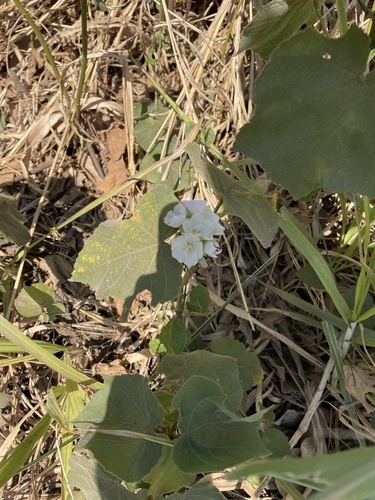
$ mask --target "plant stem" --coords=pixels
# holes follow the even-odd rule
[[[13,0],[18,10],[24,17],[32,29],[34,33],[41,45],[43,49],[54,74],[61,87],[62,92],[66,100],[69,108],[70,99],[68,94],[65,88],[60,74],[56,65],[52,54],[41,32],[31,16],[27,10],[25,9],[20,0]]]
[[[345,0],[336,0],[336,6],[341,36],[342,36],[346,33],[348,29],[347,22],[346,10],[345,5]]]
[[[192,275],[196,272],[197,266],[193,266],[188,269],[183,277],[183,282],[178,295],[176,305],[176,317],[180,319],[183,313],[183,312],[185,300],[185,288],[189,281]]]
[[[80,119],[81,103],[81,99],[86,76],[87,64],[88,45],[87,34],[87,0],[80,0],[81,10],[81,34],[82,38],[81,61],[81,67],[78,85],[75,99],[76,103],[76,115],[79,122]]]

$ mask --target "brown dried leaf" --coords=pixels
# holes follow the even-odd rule
[[[366,410],[366,411],[371,412],[375,410],[373,406],[369,404],[366,398],[366,393],[371,393],[375,394],[375,377],[365,371],[359,367],[355,365],[344,365],[343,370],[344,368],[345,383],[347,391],[355,398],[362,403]]]
[[[109,132],[105,133],[106,147],[107,145],[109,160],[112,162],[119,160],[122,156],[124,152],[126,143],[126,132],[124,128],[119,128],[115,127],[117,128],[112,128]]]
[[[106,192],[119,184],[123,183],[130,175],[123,159],[126,143],[126,132],[124,128],[117,128],[117,127],[104,134],[104,141],[106,145],[108,158],[109,158],[107,168],[108,172],[103,181],[98,182],[97,189],[102,192]]]

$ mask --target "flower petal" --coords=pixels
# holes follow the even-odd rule
[[[190,267],[198,263],[199,259],[203,257],[203,244],[200,240],[198,236],[191,234],[184,234],[174,238],[171,243],[172,255],[175,259],[184,264]]]
[[[179,204],[175,206],[173,210],[169,211],[166,215],[164,219],[165,224],[166,224],[171,227],[177,228],[180,227],[186,218],[187,213],[186,210],[185,206]]]
[[[182,203],[189,213],[191,215],[198,213],[203,214],[207,209],[208,211],[208,207],[206,201],[202,200],[193,200],[185,199],[187,200],[182,200]]]

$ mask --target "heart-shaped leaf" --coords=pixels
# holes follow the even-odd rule
[[[222,470],[244,461],[269,455],[270,453],[263,445],[259,439],[258,432],[260,417],[256,416],[250,419],[241,418],[227,410],[224,404],[226,396],[218,383],[205,377],[193,375],[183,386],[174,398],[171,409],[179,409],[179,428],[181,435],[176,442],[173,449],[173,458],[177,466],[185,472],[205,472]]]
[[[126,300],[128,306],[137,294],[147,289],[152,293],[152,304],[162,303],[175,298],[181,285],[181,265],[171,255],[170,246],[162,242],[176,231],[167,226],[163,220],[166,213],[176,205],[177,201],[170,189],[162,185],[156,185],[150,192],[143,196],[138,205],[132,218],[121,221],[107,221],[99,225],[92,236],[87,241],[76,262],[71,281],[80,281],[88,284],[95,289],[97,298],[102,299],[108,296]]]
[[[259,360],[255,353],[247,351],[244,344],[233,338],[233,336],[227,336],[215,340],[211,342],[211,348],[213,352],[217,354],[230,356],[235,358],[237,362],[239,371],[240,381],[244,390],[246,391],[250,390],[253,386],[259,384],[263,379],[264,373]]]
[[[24,286],[20,292],[15,302],[16,310],[22,315],[27,318],[32,317],[39,317],[39,321],[53,321],[56,315],[64,314],[65,308],[63,304],[55,303],[55,295],[53,290],[49,286],[42,283],[38,283],[30,286]]]
[[[255,95],[255,113],[249,124],[245,125],[238,134],[234,149],[256,159],[272,181],[285,187],[298,199],[321,187],[330,192],[354,192],[373,197],[375,190],[373,132],[375,128],[375,72],[365,75],[370,42],[368,37],[354,24],[341,39],[329,39],[313,30],[308,29],[285,42],[273,53],[271,60],[257,80]]]
[[[164,374],[166,378],[165,386],[170,386],[175,389],[178,389],[182,383],[194,375],[200,375],[215,380],[220,386],[226,396],[224,406],[229,410],[234,412],[239,408],[244,393],[239,380],[239,373],[237,364],[234,358],[227,356],[223,356],[206,351],[199,350],[191,353],[185,353],[177,355],[168,355],[163,358],[160,363],[157,371]]]
[[[83,429],[126,430],[155,436],[154,428],[160,424],[163,419],[163,408],[148,386],[147,379],[139,375],[125,375],[114,377],[105,377],[104,387],[96,393],[77,418],[76,425]],[[92,432],[84,434],[79,445],[80,448],[89,449],[104,468],[108,471],[124,481],[132,482],[139,481],[158,461],[161,455],[162,448],[160,444],[143,439]]]

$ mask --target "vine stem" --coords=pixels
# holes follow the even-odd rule
[[[189,268],[188,269],[182,279],[182,284],[179,292],[178,295],[176,303],[176,316],[177,318],[181,318],[183,312],[185,299],[185,288],[193,274],[196,272],[197,266],[193,266]]]

